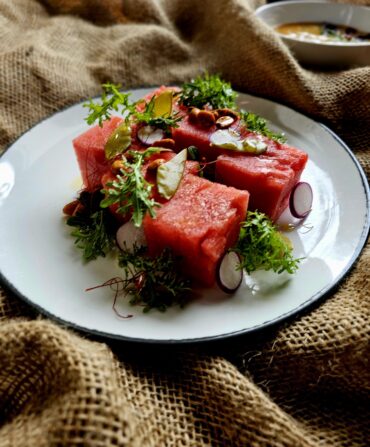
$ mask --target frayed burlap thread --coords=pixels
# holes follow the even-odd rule
[[[47,446],[132,446],[137,447],[208,446],[290,446],[368,446],[370,437],[369,414],[369,274],[370,253],[367,245],[352,271],[331,294],[304,314],[267,333],[239,338],[210,346],[159,348],[96,339],[78,334],[40,316],[5,287],[0,292],[0,447]],[[180,83],[205,70],[221,73],[236,89],[285,104],[329,126],[348,143],[369,177],[370,173],[370,66],[334,72],[320,72],[301,67],[271,30],[256,20],[252,13],[259,2],[251,0],[114,0],[110,1],[66,0],[0,0],[0,151],[4,150],[16,138],[42,119],[67,106],[100,93],[100,83],[108,80],[122,84],[124,88],[165,83]]]

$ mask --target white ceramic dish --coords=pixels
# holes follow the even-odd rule
[[[62,206],[74,198],[81,183],[71,140],[88,127],[84,122],[86,111],[81,104],[77,104],[46,119],[20,137],[0,158],[0,267],[3,280],[20,296],[46,314],[70,326],[109,337],[142,342],[167,343],[193,342],[223,338],[265,328],[295,314],[324,295],[336,285],[351,267],[364,245],[369,229],[369,189],[363,172],[350,150],[327,128],[290,109],[267,100],[240,94],[239,99],[245,109],[253,111],[267,118],[277,130],[285,132],[290,143],[308,152],[310,159],[302,177],[312,185],[314,192],[313,209],[306,222],[312,229],[302,228],[288,234],[294,244],[294,255],[305,257],[296,276],[283,285],[266,285],[270,277],[265,271],[255,276],[255,288],[250,288],[251,278],[245,277],[241,288],[231,297],[216,289],[203,290],[201,298],[183,309],[171,308],[166,313],[152,312],[143,315],[141,308],[132,308],[123,297],[119,302],[120,313],[134,313],[134,318],[127,320],[119,319],[112,310],[113,292],[107,288],[100,288],[88,293],[84,290],[121,274],[113,259],[101,259],[83,266],[80,252],[76,248],[62,217]],[[133,91],[133,99],[137,99],[147,93],[148,89]]]
[[[309,22],[320,23],[325,22],[337,25],[349,26],[364,32],[370,33],[370,8],[357,6],[348,4],[330,3],[318,1],[311,1],[285,1],[264,5],[256,10],[256,16],[274,29],[280,25],[290,23]],[[370,65],[370,42],[338,43],[309,42],[278,34],[301,63],[326,67],[336,67],[363,66]]]

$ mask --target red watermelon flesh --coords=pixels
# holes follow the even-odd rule
[[[218,129],[215,125],[208,129],[206,129],[198,125],[189,122],[189,117],[185,116],[182,121],[179,122],[179,127],[172,129],[172,136],[176,143],[176,150],[179,151],[184,148],[188,147],[192,145],[197,147],[201,157],[205,157],[206,161],[211,161],[216,160],[217,156],[225,152],[226,150],[210,147],[210,135]]]
[[[272,220],[276,220],[281,213],[286,208],[290,192],[296,182],[296,172],[288,165],[284,165],[278,160],[272,158],[260,156],[258,157],[235,154],[236,155],[223,155],[218,158],[216,164],[216,180],[227,185],[233,185],[235,188],[248,190],[250,194],[250,203],[249,208],[263,212],[269,216]]]
[[[166,202],[167,200],[162,197],[158,192],[156,182],[156,170],[151,170],[147,168],[151,163],[157,159],[163,159],[165,162],[170,160],[177,154],[172,151],[165,151],[153,155],[146,160],[142,170],[143,175],[148,182],[152,184],[152,188],[151,197],[157,202],[161,204]],[[117,175],[113,173],[110,167],[109,170],[104,173],[101,179],[101,186],[105,189],[111,188],[107,184],[115,180]],[[191,174],[196,175],[199,171],[199,163],[192,161],[187,161],[185,167],[184,176]],[[130,218],[131,214],[123,215],[117,212],[119,205],[118,203],[110,206],[109,208],[119,221],[124,222]]]
[[[307,154],[293,147],[259,136],[268,146],[267,151],[261,155],[241,154],[234,151],[209,146],[211,134],[217,130],[216,126],[206,129],[190,123],[188,117],[180,122],[180,127],[173,130],[173,136],[176,142],[176,149],[179,150],[190,145],[195,145],[199,150],[201,157],[205,158],[207,162],[216,160],[216,180],[226,185],[241,189],[248,190],[251,195],[250,202],[250,208],[259,210],[264,212],[275,221],[287,205],[288,197],[291,190],[298,181],[305,166],[308,158]],[[243,138],[250,136],[255,138],[256,134],[244,130]],[[240,127],[236,122],[232,128]]]
[[[101,177],[109,168],[109,163],[105,158],[104,147],[109,137],[123,120],[121,117],[114,116],[110,120],[104,121],[102,127],[98,125],[91,128],[73,140],[73,144],[77,158],[83,181],[84,186],[89,192],[101,186]]]
[[[174,254],[180,257],[184,274],[205,286],[211,286],[215,283],[217,265],[221,257],[237,240],[240,228],[240,224],[245,218],[248,205],[249,194],[245,191],[241,191],[189,174],[184,177],[179,188],[174,197],[157,210],[156,218],[152,219],[147,215],[144,220],[144,229],[148,244],[149,252],[153,255],[159,254],[166,248],[170,248]]]

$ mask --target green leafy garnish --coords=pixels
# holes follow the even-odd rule
[[[142,168],[145,158],[161,151],[162,148],[148,148],[145,152],[128,151],[126,155],[132,159],[132,161],[125,160],[123,163],[124,167],[119,171],[122,173],[117,175],[115,180],[107,183],[108,188],[102,190],[106,197],[101,201],[100,206],[106,208],[114,204],[118,204],[117,212],[123,214],[132,213],[132,219],[136,227],[141,226],[145,214],[148,211],[151,217],[155,217],[155,207],[161,206],[151,196],[152,186],[144,177],[142,173]]]
[[[185,106],[201,108],[207,105],[214,109],[223,108],[236,108],[235,100],[237,95],[233,90],[230,83],[224,81],[217,75],[209,75],[207,72],[203,77],[199,76],[191,81],[182,85],[182,89],[179,95],[179,102]]]
[[[266,120],[258,115],[251,112],[241,110],[240,113],[240,118],[247,128],[249,130],[265,136],[270,139],[280,143],[285,143],[287,140],[283,133],[275,133],[268,128]]]
[[[149,102],[145,103],[145,107],[143,111],[138,111],[137,106],[145,101],[141,100],[134,102],[129,102],[130,93],[123,93],[119,91],[122,85],[115,85],[111,83],[102,84],[103,90],[101,99],[101,103],[91,100],[82,106],[89,108],[90,112],[86,120],[89,125],[93,125],[97,120],[101,127],[103,122],[111,117],[111,113],[115,111],[120,113],[124,116],[127,123],[131,117],[139,123],[144,123],[164,130],[166,134],[170,134],[170,128],[178,127],[178,123],[182,118],[178,112],[174,114],[166,113],[162,115],[157,115],[158,107],[155,107],[156,101],[163,93],[157,97],[153,96]]]
[[[167,134],[169,134],[171,128],[175,128],[179,127],[177,123],[182,119],[178,112],[172,115],[168,115],[168,114],[160,116],[156,115],[154,111],[156,97],[153,96],[150,101],[145,104],[145,108],[143,112],[135,112],[135,116],[136,120],[140,123],[146,123],[147,125],[162,129]]]
[[[241,255],[241,267],[250,273],[258,269],[267,270],[272,270],[278,273],[285,271],[292,274],[297,270],[300,259],[294,259],[292,255],[292,246],[288,241],[276,228],[271,221],[265,214],[258,212],[250,212],[249,210],[246,221],[242,223],[238,241],[234,250]]]
[[[123,93],[119,91],[122,85],[115,85],[111,83],[102,84],[103,92],[101,97],[102,103],[94,102],[92,99],[87,103],[82,106],[88,108],[90,112],[85,121],[90,125],[98,121],[99,125],[102,126],[102,122],[109,119],[111,116],[112,111],[120,112],[128,121],[128,117],[135,112],[135,103],[131,103],[129,100],[130,93]]]
[[[85,191],[79,196],[79,201],[82,206],[82,210],[77,212],[76,215],[69,217],[66,222],[68,226],[77,227],[72,231],[71,235],[76,238],[75,243],[83,252],[83,259],[87,262],[95,259],[100,256],[105,257],[108,252],[113,248],[114,244],[115,225],[114,218],[108,210],[101,210],[99,206],[101,199],[101,194],[98,190],[92,193]]]
[[[127,293],[131,295],[130,303],[134,305],[138,304],[144,306],[143,312],[148,312],[150,309],[155,308],[163,312],[173,304],[180,304],[182,307],[186,301],[186,293],[190,291],[190,281],[182,276],[177,265],[178,259],[175,258],[169,249],[165,249],[159,256],[153,257],[147,257],[146,248],[135,246],[132,251],[124,251],[119,256],[119,266],[124,269],[123,290]]]

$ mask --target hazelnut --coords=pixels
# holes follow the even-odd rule
[[[224,116],[229,116],[234,118],[234,121],[237,117],[238,119],[238,113],[231,109],[227,108],[223,108],[221,109],[217,109],[217,112],[219,117]]]
[[[169,138],[165,138],[160,140],[155,141],[152,145],[154,147],[160,147],[170,149],[174,149],[175,147],[175,142],[173,139]]]
[[[229,127],[233,124],[235,120],[233,117],[226,115],[219,117],[216,122],[217,127],[224,129]]]
[[[146,168],[150,171],[154,171],[155,170],[161,165],[166,162],[164,159],[160,158],[154,160],[148,164],[148,168]]]
[[[125,163],[126,159],[122,157],[122,159],[118,159],[113,162],[112,165],[112,170],[116,172],[118,172],[120,170],[125,168],[125,166],[124,161]]]
[[[200,109],[193,107],[190,112],[189,115],[189,122],[193,124],[196,124],[198,121],[198,115],[201,111]]]
[[[75,208],[72,215],[74,216],[78,213],[83,213],[85,209],[84,205],[83,205],[79,202]]]
[[[215,123],[215,116],[212,111],[202,110],[197,115],[198,124],[206,128],[212,127]]]
[[[81,203],[77,200],[75,200],[67,204],[63,207],[63,213],[68,216],[70,216],[74,215],[75,210],[78,206]]]

